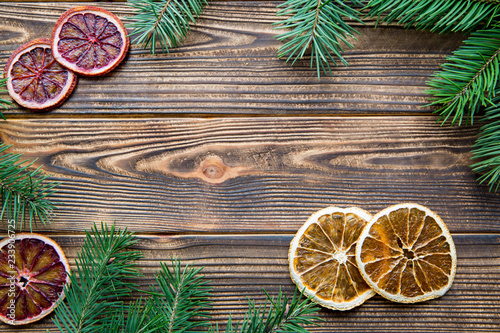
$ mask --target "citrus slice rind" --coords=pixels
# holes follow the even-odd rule
[[[119,18],[110,12],[99,7],[87,6],[79,6],[70,9],[63,14],[56,23],[52,35],[52,46],[55,59],[63,66],[70,69],[76,73],[86,76],[94,76],[106,74],[120,64],[126,55],[129,48],[130,42],[125,27]]]
[[[25,325],[39,320],[51,313],[64,298],[64,287],[70,284],[69,270],[70,266],[61,248],[50,238],[33,233],[16,234],[13,240],[9,237],[0,241],[0,320],[10,325]]]
[[[389,207],[376,214],[366,226],[361,234],[356,247],[356,262],[363,277],[375,292],[392,301],[403,303],[413,303],[433,299],[444,295],[452,285],[456,270],[456,252],[453,240],[447,227],[439,216],[424,206],[411,203],[406,203]]]
[[[335,207],[329,207],[312,214],[299,230],[291,242],[289,252],[289,268],[292,280],[296,284],[300,291],[304,291],[304,295],[324,307],[336,310],[348,310],[360,305],[375,294],[363,279],[358,270],[355,259],[355,246],[362,229],[372,217],[369,213],[361,209],[354,207],[344,209]]]
[[[76,75],[56,62],[52,54],[50,40],[44,38],[40,38],[27,43],[15,50],[8,60],[4,70],[4,76],[8,79],[6,83],[9,94],[18,104],[29,109],[41,111],[50,109],[60,105],[70,96],[76,85],[77,79]]]

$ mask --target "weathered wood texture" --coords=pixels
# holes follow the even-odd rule
[[[301,61],[293,67],[276,58],[277,50],[281,43],[273,38],[279,33],[270,25],[278,19],[275,15],[277,2],[211,2],[205,12],[181,47],[168,54],[153,55],[135,47],[120,67],[104,78],[81,78],[73,95],[64,105],[48,114],[38,115],[14,107],[6,113],[9,117],[87,115],[139,115],[164,114],[181,116],[204,115],[324,115],[349,113],[366,114],[394,114],[429,113],[431,108],[422,108],[428,101],[425,83],[444,60],[444,56],[459,46],[463,37],[457,34],[440,35],[422,31],[406,30],[397,26],[374,28],[374,20],[367,20],[366,25],[354,24],[362,34],[352,50],[346,50],[345,57],[352,66],[335,68],[333,77],[324,77],[318,82],[315,69],[310,69],[308,60]],[[23,43],[38,37],[50,37],[54,23],[62,13],[74,4],[68,3],[26,3],[20,4],[0,3],[0,64],[4,64],[13,50]],[[131,16],[133,12],[124,4],[97,3],[122,17]]]
[[[497,332],[500,324],[500,235],[458,235],[453,237],[457,247],[458,263],[456,278],[453,285],[446,295],[438,299],[412,305],[396,304],[376,296],[354,310],[345,312],[325,310],[320,310],[320,317],[326,321],[319,327],[312,327],[311,332],[323,333],[332,332],[433,332]],[[158,269],[160,261],[168,262],[171,256],[182,258],[184,263],[204,268],[203,272],[213,288],[214,300],[213,316],[216,323],[223,324],[228,319],[228,313],[232,313],[233,319],[241,320],[247,304],[247,297],[262,303],[266,295],[262,292],[263,287],[272,295],[277,293],[280,285],[290,295],[294,287],[289,277],[287,255],[291,235],[231,235],[223,236],[190,235],[166,237],[143,236],[137,247],[144,253],[144,259],[138,263],[146,277],[139,282],[145,288],[154,282],[153,277],[154,271]],[[72,264],[81,244],[82,236],[61,235],[52,237],[62,245]],[[45,328],[54,328],[49,318],[40,323],[16,330],[4,325],[0,325],[0,332],[41,332]]]
[[[146,277],[140,283],[144,287],[152,283],[160,262],[177,256],[187,263],[202,267],[214,290],[214,321],[223,324],[230,314],[241,320],[248,298],[264,301],[263,287],[273,295],[281,285],[286,292],[294,291],[287,267],[288,245],[294,233],[312,212],[329,205],[357,205],[373,213],[391,204],[408,201],[424,204],[440,215],[449,226],[457,246],[458,268],[455,283],[445,297],[415,305],[394,304],[377,296],[355,310],[344,312],[321,310],[322,326],[310,328],[312,332],[500,332],[500,195],[490,194],[485,186],[478,185],[469,167],[470,149],[479,128],[439,126],[426,105],[425,82],[451,52],[460,45],[463,35],[441,35],[389,26],[374,29],[374,21],[368,20],[366,26],[355,25],[362,34],[345,56],[352,66],[335,68],[334,76],[317,80],[306,59],[293,67],[275,58],[280,43],[273,38],[280,32],[272,29],[278,2],[212,2],[182,46],[168,54],[154,55],[135,47],[120,67],[104,78],[81,78],[74,94],[60,109],[38,115],[15,107],[6,112],[8,122],[0,122],[0,141],[14,145],[11,151],[24,153],[26,158],[36,158],[60,185],[55,202],[64,202],[53,225],[38,228],[61,244],[72,262],[82,243],[82,231],[90,228],[93,221],[116,221],[117,225],[141,233],[139,247],[146,256],[139,263]],[[56,19],[75,3],[8,3],[0,3],[0,66],[17,46],[35,38],[49,37]],[[41,322],[21,329],[0,324],[0,332],[56,332],[48,317]],[[133,14],[125,4],[97,2],[122,18]]]
[[[92,221],[116,219],[117,223],[142,232],[295,232],[312,212],[328,205],[357,205],[373,213],[392,204],[409,201],[427,205],[444,218],[452,232],[499,232],[500,196],[488,193],[486,187],[478,185],[469,166],[470,150],[477,128],[439,126],[433,117],[400,117],[286,118],[169,119],[111,120],[15,120],[0,123],[0,139],[29,158],[38,158],[44,169],[62,183],[53,199],[64,201],[52,230],[63,231],[88,229]]]

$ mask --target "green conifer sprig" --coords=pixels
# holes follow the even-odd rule
[[[446,58],[446,63],[441,66],[441,70],[434,74],[434,78],[427,84],[432,88],[426,91],[433,96],[431,105],[437,105],[441,106],[436,112],[440,113],[443,122],[450,119],[453,125],[456,121],[460,126],[465,119],[467,123],[473,123],[474,116],[480,108],[492,105],[492,101],[500,73],[500,27],[492,27],[486,29],[473,32],[460,48],[452,53],[454,54]]]
[[[200,273],[203,268],[193,268],[188,265],[182,268],[180,260],[176,260],[172,259],[172,268],[170,269],[165,263],[161,263],[161,270],[156,274],[155,279],[159,289],[155,286],[150,286],[151,298],[152,303],[151,314],[163,318],[163,327],[157,332],[171,333],[175,332],[177,333],[190,332],[194,329],[203,327],[208,328],[210,322],[201,319],[210,318],[209,308],[211,303],[210,298],[212,289],[207,286],[207,282]],[[193,317],[198,317],[196,321]]]
[[[407,28],[412,27],[419,29],[429,29],[434,32],[443,32],[458,31],[469,32],[485,22],[490,22],[500,15],[500,0],[422,0],[418,1],[410,0],[370,0],[366,6],[369,10],[367,16],[372,17],[385,15],[382,20],[383,22],[390,23],[395,21],[399,24]]]
[[[127,306],[122,302],[119,308],[113,310],[111,318],[107,323],[109,325],[103,327],[102,333],[156,333],[163,325],[163,318],[160,316],[152,316],[151,312],[154,305],[149,298],[144,303],[142,298],[140,298],[135,301],[131,301]]]
[[[4,153],[11,147],[10,145],[0,144],[0,189],[1,203],[0,222],[4,219],[13,220],[16,228],[22,230],[26,220],[31,232],[33,226],[38,220],[45,224],[50,224],[53,220],[53,210],[55,207],[48,197],[54,194],[59,183],[46,181],[50,175],[44,175],[40,167],[34,170],[30,170],[30,168],[36,160],[32,161],[22,159],[22,154]]]
[[[356,31],[345,20],[349,19],[362,23],[359,11],[352,6],[362,6],[362,1],[354,0],[349,5],[340,0],[287,0],[285,3],[278,5],[279,10],[277,16],[288,16],[281,21],[273,24],[279,25],[275,29],[288,29],[290,30],[280,34],[275,38],[285,43],[278,49],[278,58],[286,58],[287,62],[292,60],[292,66],[298,60],[303,58],[310,51],[310,68],[316,67],[318,80],[322,72],[331,74],[331,64],[336,65],[335,57],[347,66],[347,62],[342,55],[343,50],[342,45],[352,48],[353,46],[347,38],[355,38]]]
[[[479,129],[481,133],[474,146],[473,155],[473,160],[479,160],[471,166],[475,172],[481,174],[478,180],[482,183],[486,183],[490,187],[490,191],[496,192],[500,186],[500,95],[499,97],[500,91],[496,91],[496,96],[493,100],[493,105],[487,108],[482,121],[487,123]]]
[[[272,297],[266,292],[267,301],[264,305],[257,306],[254,301],[250,300],[248,304],[249,309],[245,314],[241,323],[237,323],[234,327],[230,316],[224,333],[309,333],[305,326],[318,326],[317,321],[321,320],[316,315],[318,308],[307,299],[300,300],[302,295],[296,288],[291,299],[280,290],[277,298]],[[220,332],[218,327],[212,327],[208,333],[218,333]]]
[[[121,326],[115,325],[111,326],[117,329],[117,333],[154,333],[159,332],[159,330],[164,324],[164,319],[159,315],[155,316],[151,315],[154,305],[150,298],[146,300],[144,306],[142,304],[142,298],[139,298],[139,300],[130,302],[127,310],[117,314],[119,318],[126,318],[125,323],[121,332],[118,328]]]
[[[212,291],[201,272],[202,268],[182,267],[180,260],[172,260],[171,267],[161,263],[161,270],[154,275],[157,286],[150,286],[149,291],[144,291],[149,297],[130,302],[126,305],[124,298],[131,298],[131,291],[141,291],[135,281],[143,276],[137,269],[137,260],[143,257],[141,252],[129,249],[139,241],[132,233],[101,223],[100,229],[94,224],[90,232],[86,232],[86,239],[76,260],[76,268],[70,275],[71,285],[64,290],[67,299],[56,307],[53,321],[61,333],[177,333],[200,332],[205,328],[209,332],[219,331],[209,326]],[[240,328],[234,328],[230,317],[228,323],[228,332],[254,333],[275,332],[289,333],[294,332],[309,333],[302,325],[315,325],[317,308],[307,300],[301,300],[299,293],[295,292],[291,300],[280,292],[276,300],[267,295],[270,306],[257,307],[254,302],[249,301],[249,310]]]
[[[132,36],[134,36],[133,42],[140,45],[145,49],[149,48],[152,53],[156,53],[157,42],[163,51],[169,52],[169,48],[175,48],[182,42],[187,34],[190,30],[190,24],[194,24],[196,20],[203,11],[204,7],[207,3],[206,0],[128,0],[127,4],[135,10],[135,16],[127,18],[133,22],[126,26],[133,29]]]
[[[90,232],[86,232],[86,238],[81,251],[75,260],[76,274],[70,274],[71,283],[69,287],[65,287],[66,300],[56,307],[53,321],[60,331],[66,333],[83,333],[106,332],[116,321],[116,315],[124,304],[120,298],[128,296],[133,289],[137,289],[137,284],[132,280],[142,276],[137,269],[136,262],[142,256],[141,252],[128,249],[132,245],[137,244],[137,240],[133,234],[123,230],[116,230],[114,224],[110,227],[102,223],[100,231],[95,224]]]
[[[482,119],[486,124],[481,127],[479,137],[474,145],[473,158],[478,161],[471,166],[474,171],[481,174],[478,180],[489,185],[491,191],[497,191],[500,185],[500,105],[498,85],[498,78],[500,74],[500,0],[423,0],[419,1],[405,0],[370,0],[365,8],[370,8],[368,16],[385,16],[382,20],[388,23],[396,22],[408,28],[427,29],[438,32],[462,31],[467,33],[473,31],[460,47],[450,55],[440,69],[428,83],[430,88],[426,92],[432,96],[430,105],[439,106],[440,121],[445,122],[450,119],[451,124],[472,124],[476,115],[486,108],[486,114]]]
[[[2,78],[4,79],[0,79],[0,93],[7,93],[9,92],[5,89],[7,80],[9,79],[5,78]],[[2,108],[7,109],[7,105],[11,105],[12,103],[12,102],[3,98],[0,98],[0,106],[1,104]],[[2,112],[0,110],[0,118],[2,118],[3,120],[7,120],[6,119]]]

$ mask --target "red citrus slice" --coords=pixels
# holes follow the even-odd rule
[[[73,73],[56,62],[52,54],[50,40],[41,38],[34,40],[19,47],[11,56],[8,60],[5,67],[5,77],[8,78],[7,83],[7,87],[9,94],[19,105],[36,110],[47,110],[60,105],[67,99],[74,89],[77,81],[77,76]]]
[[[89,6],[79,6],[71,9],[64,13],[57,22],[54,28],[52,36],[52,44],[54,56],[59,63],[65,67],[70,69],[79,74],[89,76],[94,76],[106,74],[113,69],[124,59],[129,47],[129,39],[127,36],[127,32],[120,19],[113,14],[101,8]]]
[[[21,233],[16,235],[15,239],[7,238],[0,242],[0,320],[11,325],[22,325],[34,322],[44,317],[53,311],[56,306],[64,297],[63,289],[65,285],[70,283],[69,274],[70,266],[61,248],[51,239],[38,234]]]

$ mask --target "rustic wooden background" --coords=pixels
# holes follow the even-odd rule
[[[443,298],[413,305],[394,304],[378,296],[349,312],[321,311],[322,325],[309,329],[313,332],[500,332],[500,195],[490,194],[485,186],[478,185],[469,167],[470,149],[479,128],[441,126],[427,104],[425,82],[452,51],[460,45],[463,35],[440,35],[393,26],[374,27],[374,21],[367,20],[365,26],[355,25],[362,34],[345,56],[351,66],[335,68],[333,77],[318,79],[306,60],[292,67],[274,56],[280,43],[274,39],[278,32],[272,28],[278,2],[260,1],[212,1],[182,46],[168,54],[153,55],[134,47],[122,65],[104,78],[80,78],[76,91],[62,107],[47,113],[36,114],[14,106],[4,113],[9,121],[0,121],[0,139],[29,158],[36,158],[61,186],[54,200],[63,203],[52,226],[38,228],[61,244],[72,262],[82,242],[84,232],[96,221],[113,222],[136,232],[141,239],[138,246],[146,255],[140,265],[147,278],[140,283],[149,285],[160,262],[176,257],[203,269],[214,290],[214,321],[222,325],[230,314],[241,320],[248,298],[264,301],[263,287],[272,295],[281,288],[290,293],[294,288],[288,274],[287,253],[290,239],[311,213],[328,205],[348,206],[355,205],[374,213],[391,204],[410,201],[425,204],[441,216],[449,226],[457,246],[458,268],[454,285]],[[49,37],[56,19],[75,3],[7,3],[0,3],[0,65],[4,64],[14,48],[34,38]],[[21,328],[0,325],[0,332],[56,332],[49,317],[38,323]],[[96,3],[126,20],[133,13],[124,3]]]

